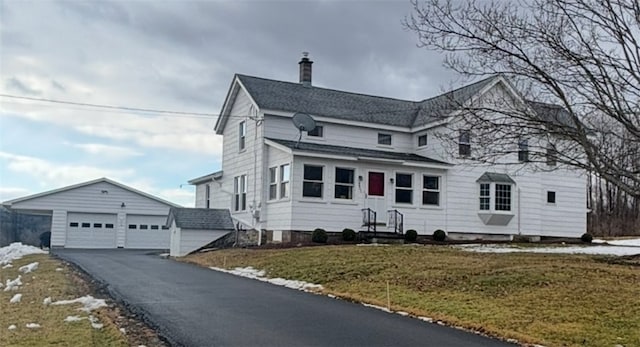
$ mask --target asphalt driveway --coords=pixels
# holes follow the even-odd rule
[[[53,251],[59,257],[76,264],[97,280],[103,283],[114,298],[123,302],[137,313],[141,315],[175,346],[436,346],[440,347],[453,346],[467,347],[482,346],[514,346],[509,344],[452,328],[426,323],[416,319],[388,313],[357,304],[285,288],[163,258],[146,250],[82,250],[61,249]]]

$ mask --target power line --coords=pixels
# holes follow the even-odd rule
[[[211,117],[212,116],[218,116],[217,114],[205,113],[188,112],[180,111],[175,111],[152,109],[140,108],[121,106],[106,105],[98,104],[86,103],[67,101],[56,100],[43,98],[37,98],[24,96],[20,96],[5,94],[0,93],[0,97],[4,97],[18,99],[52,103],[74,105],[100,108],[133,111],[154,113],[182,115],[201,116]]]

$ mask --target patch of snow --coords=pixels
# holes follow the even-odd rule
[[[55,271],[59,272],[65,270],[62,268],[56,268]]]
[[[409,316],[409,313],[402,311],[397,311],[396,313],[402,316]]]
[[[9,330],[13,330],[17,329],[17,326],[14,324],[13,324],[9,326],[8,329]]]
[[[52,301],[51,297],[46,297],[43,301],[43,305],[49,305],[53,302]]]
[[[26,323],[26,328],[32,329],[36,329],[41,327],[40,324],[36,323],[28,323],[27,325]]]
[[[12,268],[14,266],[10,263],[8,264],[7,264],[3,266],[2,265],[2,269]]]
[[[433,322],[433,318],[421,316],[417,317],[418,319],[426,322],[431,323]]]
[[[24,256],[32,254],[47,254],[47,252],[40,249],[36,247],[25,245],[19,242],[16,242],[4,247],[0,247],[0,265],[7,265],[15,260],[20,259]]]
[[[90,295],[88,295],[76,299],[68,300],[63,300],[52,302],[51,305],[65,305],[79,303],[84,306],[78,310],[88,312],[102,307],[106,307],[107,305],[104,299],[97,299]]]
[[[601,245],[595,246],[580,246],[532,247],[528,247],[524,248],[514,247],[508,245],[488,244],[479,245],[477,244],[472,244],[470,245],[460,245],[455,247],[468,251],[484,253],[515,253],[519,252],[532,253],[544,253],[567,254],[611,255],[620,256],[640,254],[640,248],[636,247],[610,246]]]
[[[119,330],[122,334],[126,334],[126,332],[125,328],[119,328]]]
[[[258,270],[251,267],[240,268],[240,267],[230,270],[214,267],[210,267],[210,269],[239,276],[253,279],[293,289],[305,291],[314,291],[323,289],[322,285],[305,282],[306,281],[291,280],[280,278],[270,278],[264,277],[266,273],[264,270]]]
[[[23,285],[22,284],[21,279],[21,275],[19,275],[16,279],[12,280],[7,279],[6,281],[6,285],[4,289],[4,291],[18,290],[19,286]]]
[[[21,301],[22,295],[22,294],[18,293],[20,294],[15,294],[10,300],[9,302],[12,303],[19,303]]]
[[[384,244],[373,243],[369,244],[356,244],[356,246],[365,247],[373,247],[388,246],[388,244]]]
[[[328,297],[333,299],[338,298],[336,296],[331,294],[327,294]]]
[[[384,307],[379,306],[365,303],[362,303],[363,306],[380,310],[390,313],[392,313],[392,311]]]
[[[62,321],[67,322],[77,322],[88,318],[85,317],[75,316],[68,316]]]
[[[91,326],[95,329],[102,329],[104,325],[100,323],[98,319],[91,315],[90,314],[89,319],[91,323]]]
[[[593,243],[605,243],[611,245],[619,246],[640,247],[640,238],[635,238],[633,239],[623,239],[609,240],[595,239],[594,238]]]
[[[38,262],[34,262],[27,265],[23,266],[19,268],[19,271],[26,274],[27,273],[29,273],[37,269],[39,264]]]

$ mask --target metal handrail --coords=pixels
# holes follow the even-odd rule
[[[388,211],[389,215],[389,224],[393,226],[395,234],[396,233],[403,234],[403,224],[404,218],[403,214],[399,212],[400,211],[393,209],[395,210],[390,210]]]
[[[370,232],[372,227],[373,227],[374,237],[378,235],[376,235],[377,229],[377,215],[376,211],[375,211],[370,208],[364,208],[366,209],[362,209],[363,215],[363,225],[367,225],[367,232]],[[371,221],[373,215],[373,224]]]

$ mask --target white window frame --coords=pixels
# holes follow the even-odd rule
[[[459,132],[458,145],[458,153],[460,157],[468,157],[470,156],[472,152],[471,143],[471,131],[469,130],[460,130]],[[466,153],[463,153],[463,148],[465,148],[464,152]]]
[[[210,194],[211,194],[210,190],[210,186],[211,185],[207,184],[205,186],[205,206],[208,210],[210,207]]]
[[[335,166],[334,171],[334,199],[341,200],[354,200],[354,189],[356,177],[356,170],[353,168]],[[352,172],[352,183],[344,182],[338,182],[337,179],[338,176],[337,173],[338,170],[347,170]],[[349,197],[344,198],[337,196],[337,186],[347,187],[349,192]]]
[[[418,135],[417,139],[418,143],[418,147],[420,148],[425,147],[428,145],[428,134],[420,134],[422,135]],[[422,138],[424,138],[424,144],[421,145],[420,143]]]
[[[307,136],[309,137],[316,138],[321,139],[319,138],[324,138],[324,127],[321,125],[316,125],[316,126],[313,130],[309,131],[307,131]]]
[[[238,141],[238,145],[239,151],[244,151],[246,148],[246,136],[247,128],[246,121],[241,121],[239,124],[238,133],[238,137],[239,137]]]
[[[393,134],[389,133],[387,133],[379,132],[378,135],[377,144],[381,146],[392,146],[393,144]],[[381,143],[381,136],[385,136],[385,139],[388,135],[389,143]]]
[[[529,160],[529,148],[528,139],[522,137],[518,139],[518,162],[528,162]]]
[[[508,212],[512,211],[513,199],[513,187],[511,184],[499,183],[494,183],[494,210],[502,212]],[[508,187],[508,196],[506,197],[498,196],[499,191],[498,190],[498,186]],[[509,199],[506,203],[500,200],[502,199]],[[507,206],[509,208],[504,208],[503,206]]]
[[[395,179],[394,184],[394,204],[412,205],[414,201],[414,175],[413,173],[401,172],[395,172],[394,179]],[[411,186],[409,187],[399,187],[398,184],[398,175],[406,175],[410,176],[410,180]],[[398,190],[409,191],[410,193],[410,202],[398,202]]]
[[[324,188],[325,170],[325,166],[321,165],[313,164],[303,164],[303,169],[302,178],[303,182],[302,185],[302,197],[305,199],[324,199]],[[305,169],[307,166],[310,167],[321,168],[321,179],[317,180],[309,179],[305,178]],[[320,196],[315,196],[305,195],[305,191],[304,187],[306,183],[311,184],[320,184]]]
[[[491,183],[485,182],[481,182],[479,186],[479,210],[482,211],[490,211],[491,209]],[[483,188],[487,188],[484,191]],[[482,194],[486,192],[488,194]],[[485,207],[487,208],[482,208]]]
[[[273,166],[275,167],[270,167],[269,170],[268,198],[269,201],[276,200],[278,197],[278,166]]]
[[[423,174],[422,191],[422,205],[425,206],[440,206],[441,194],[441,183],[442,179],[441,176],[428,174]],[[428,193],[437,193],[438,199],[438,203],[434,204],[425,203],[425,195]],[[437,180],[437,188],[429,188],[425,187],[425,183],[424,182],[426,177],[436,178]]]
[[[247,188],[248,182],[246,174],[234,177],[234,187],[233,204],[232,208],[234,212],[246,211]]]
[[[279,195],[280,199],[285,199],[289,197],[290,193],[290,186],[291,166],[289,162],[284,164],[280,165],[280,182],[279,186],[280,188]],[[289,173],[286,176],[285,173]]]

